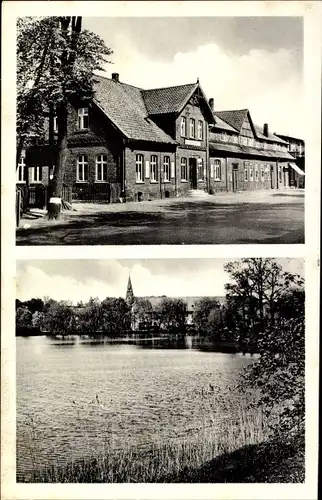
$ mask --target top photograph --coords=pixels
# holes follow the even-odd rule
[[[304,244],[305,148],[303,53],[303,17],[51,17],[22,17],[17,19],[17,66],[16,225],[16,245],[131,245]]]

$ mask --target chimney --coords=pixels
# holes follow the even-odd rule
[[[116,82],[119,82],[119,73],[112,73],[112,80]]]
[[[215,99],[211,98],[209,100],[209,105],[212,111],[213,113],[214,111],[214,100]]]
[[[263,133],[267,138],[269,134],[268,125],[269,124],[265,123],[263,129]]]

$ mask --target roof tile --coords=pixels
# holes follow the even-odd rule
[[[148,114],[153,115],[157,114],[174,113],[180,112],[189,97],[197,87],[199,85],[195,83],[193,84],[188,84],[177,86],[156,89],[142,90],[142,94]]]
[[[94,102],[99,106],[106,115],[119,129],[125,136],[131,139],[176,144],[174,140],[154,123],[153,120],[149,119],[142,95],[142,90],[136,87],[95,75],[95,94]]]

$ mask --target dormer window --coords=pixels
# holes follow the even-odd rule
[[[186,117],[182,116],[181,119],[181,137],[186,137],[187,133],[187,122]]]
[[[78,126],[79,130],[85,130],[89,128],[89,112],[88,108],[79,108],[78,111]]]

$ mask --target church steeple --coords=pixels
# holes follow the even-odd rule
[[[133,305],[134,299],[133,287],[132,286],[130,274],[128,280],[126,295],[126,297],[125,299],[128,305],[131,306]]]

